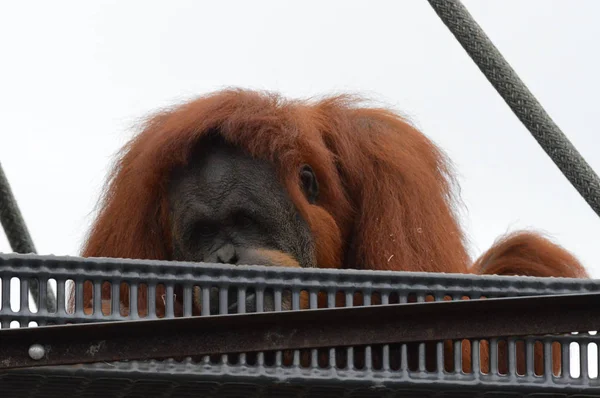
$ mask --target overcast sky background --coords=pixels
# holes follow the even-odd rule
[[[11,184],[37,248],[40,254],[77,255],[94,214],[95,205],[115,153],[133,135],[137,122],[158,108],[228,86],[273,90],[295,98],[346,92],[356,93],[380,101],[407,116],[451,156],[459,173],[465,210],[461,218],[471,243],[471,255],[480,255],[500,234],[520,228],[534,228],[546,232],[580,258],[594,277],[600,277],[600,221],[504,103],[430,7],[427,1],[310,1],[249,1],[37,1],[0,3],[0,160]],[[466,6],[550,114],[595,170],[600,171],[600,138],[597,120],[600,85],[600,23],[600,2],[593,0],[464,0]],[[11,251],[4,235],[0,231],[0,251]]]

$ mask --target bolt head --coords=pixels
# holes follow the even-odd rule
[[[34,344],[29,348],[28,353],[31,359],[36,360],[41,360],[45,355],[45,349],[42,345],[38,344]]]

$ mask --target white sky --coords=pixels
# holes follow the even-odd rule
[[[76,255],[94,214],[94,206],[114,153],[130,138],[139,119],[162,106],[227,86],[275,90],[293,98],[349,91],[382,101],[410,118],[451,156],[458,170],[466,209],[462,220],[472,244],[473,257],[488,248],[499,234],[519,228],[536,228],[546,232],[579,257],[594,277],[600,277],[600,221],[508,108],[425,1],[257,1],[58,1],[0,2],[0,158],[40,254]],[[600,90],[599,1],[499,0],[464,0],[467,7],[536,96],[594,169],[600,171],[600,138],[597,125],[597,94]],[[0,251],[11,251],[4,235],[0,231]]]

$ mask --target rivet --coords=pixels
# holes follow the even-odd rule
[[[45,355],[45,349],[42,345],[38,344],[34,344],[29,347],[28,353],[31,359],[35,360],[39,360],[43,358]]]

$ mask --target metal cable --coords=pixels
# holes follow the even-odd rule
[[[3,227],[11,247],[14,252],[23,254],[28,253],[37,253],[25,223],[17,204],[8,181],[0,163],[0,221]]]
[[[496,90],[560,170],[596,213],[600,217],[600,181],[597,175],[536,99],[463,5],[460,0],[427,0],[441,19]]]
[[[36,250],[24,220],[18,207],[16,200],[13,195],[10,185],[0,163],[0,222],[4,230],[11,248],[14,252],[23,254],[30,253],[36,253]],[[38,300],[39,294],[39,284],[37,280],[29,280],[29,287],[30,293],[37,308],[39,308],[39,304]],[[47,308],[55,308],[56,300],[53,290],[49,288],[47,291]]]

